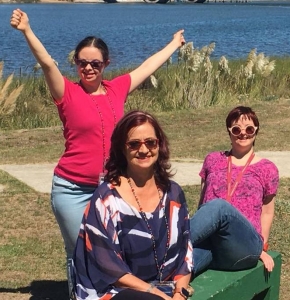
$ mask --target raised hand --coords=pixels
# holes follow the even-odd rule
[[[180,47],[186,43],[185,39],[183,35],[184,31],[184,29],[182,29],[180,30],[174,34],[173,38],[173,42],[174,40],[177,44],[177,47]]]
[[[26,13],[19,9],[13,11],[10,19],[10,23],[12,27],[22,32],[31,51],[33,55],[37,61],[40,65],[44,73],[47,85],[48,85],[50,92],[55,101],[62,99],[64,92],[64,80],[62,75],[51,56],[47,51],[44,46],[35,34],[30,26],[28,17]]]
[[[10,25],[14,28],[23,32],[29,28],[30,28],[29,21],[27,14],[19,9],[17,9],[13,11],[13,12],[10,19]]]

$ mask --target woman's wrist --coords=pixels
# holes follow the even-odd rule
[[[267,252],[269,248],[269,245],[267,241],[266,243],[264,243],[263,247],[263,251]]]
[[[146,291],[146,292],[151,293],[152,293],[152,292],[155,287],[154,283],[151,283]]]
[[[176,286],[174,291],[174,295],[177,294],[179,294],[183,299],[187,299],[191,297],[194,293],[194,289],[188,284],[186,287],[182,286]]]
[[[188,298],[183,297],[180,293],[174,293],[173,298],[176,299],[184,300]]]
[[[33,34],[33,32],[29,24],[28,24],[26,28],[20,31],[22,31],[22,33],[26,36],[30,36],[28,35]]]

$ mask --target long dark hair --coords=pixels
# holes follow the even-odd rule
[[[133,128],[141,125],[147,122],[153,126],[156,136],[159,141],[159,154],[158,159],[154,167],[154,174],[157,185],[164,191],[168,190],[170,186],[170,182],[169,178],[173,176],[170,171],[171,166],[169,162],[170,151],[169,150],[169,143],[165,133],[164,132],[156,119],[149,113],[139,110],[132,110],[123,116],[123,117],[117,124],[113,132],[111,139],[111,146],[108,160],[105,166],[107,173],[105,177],[105,181],[120,185],[120,176],[126,176],[127,162],[124,152],[126,146],[125,145],[128,136],[128,132]]]

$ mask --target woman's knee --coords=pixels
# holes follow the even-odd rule
[[[229,269],[231,271],[235,271],[248,269],[252,268],[256,266],[259,260],[260,255],[249,255],[243,258],[242,258],[234,263]]]
[[[217,198],[218,199],[214,199],[201,205],[200,208],[205,207],[212,208],[210,209],[217,210],[224,210],[231,209],[232,207],[232,205],[230,203],[223,199]]]

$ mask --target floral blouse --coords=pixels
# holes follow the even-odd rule
[[[268,195],[275,195],[278,189],[279,177],[278,170],[274,163],[266,159],[261,159],[261,160],[248,166],[231,199],[231,204],[239,210],[252,224],[256,228],[257,232],[261,234],[261,215],[263,202]],[[204,195],[202,203],[218,198],[226,199],[227,191],[227,164],[228,152],[212,152],[206,156],[200,174],[201,178],[205,179]],[[233,185],[238,175],[243,168],[243,166],[235,166],[233,163],[232,170],[231,184]]]

